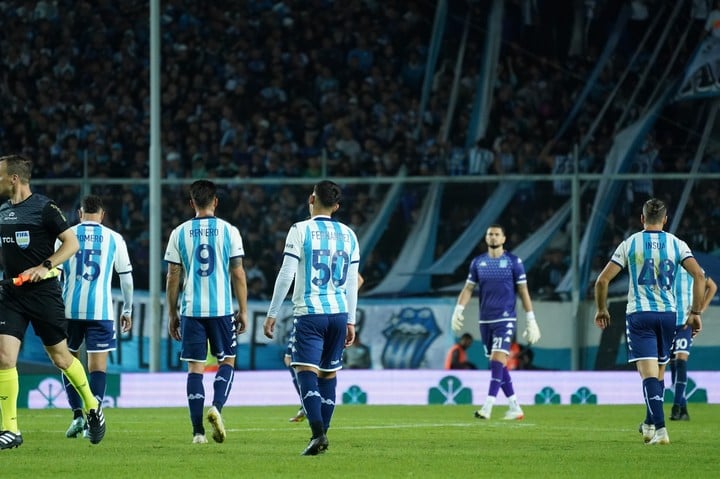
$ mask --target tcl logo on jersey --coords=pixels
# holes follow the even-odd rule
[[[30,243],[30,234],[28,230],[24,231],[19,231],[15,232],[15,241],[18,246],[22,249],[24,249],[28,247]]]

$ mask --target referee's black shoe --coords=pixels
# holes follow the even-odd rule
[[[15,433],[5,430],[7,431],[0,431],[0,450],[16,448],[23,444],[23,439],[21,433]]]

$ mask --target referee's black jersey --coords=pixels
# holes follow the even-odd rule
[[[5,278],[15,277],[27,269],[39,265],[54,253],[57,236],[70,227],[64,215],[58,206],[46,196],[34,193],[25,200],[17,204],[13,204],[8,200],[0,205],[0,235],[2,242],[1,248],[5,269]]]

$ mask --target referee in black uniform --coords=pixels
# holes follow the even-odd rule
[[[98,444],[105,435],[105,422],[101,406],[91,392],[83,366],[68,350],[66,336],[68,321],[65,316],[60,283],[54,278],[46,279],[53,267],[65,261],[78,251],[79,243],[62,212],[54,202],[45,196],[31,193],[30,184],[32,161],[20,155],[0,156],[0,196],[10,198],[0,205],[0,240],[6,278],[25,277],[27,282],[19,286],[7,286],[0,293],[0,410],[2,414],[2,424],[0,428],[0,449],[16,448],[23,443],[17,420],[17,404],[19,385],[16,364],[22,341],[29,323],[40,338],[52,362],[65,374],[82,397],[87,418],[91,443]],[[62,242],[58,250],[54,250],[56,239]]]

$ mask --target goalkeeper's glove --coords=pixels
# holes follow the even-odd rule
[[[522,336],[527,340],[529,344],[534,344],[540,340],[541,334],[537,322],[536,323],[534,312],[530,311],[526,313],[526,328]]]
[[[455,308],[452,316],[451,325],[453,332],[458,333],[462,331],[464,319],[463,310],[464,312],[465,307],[459,304]]]

